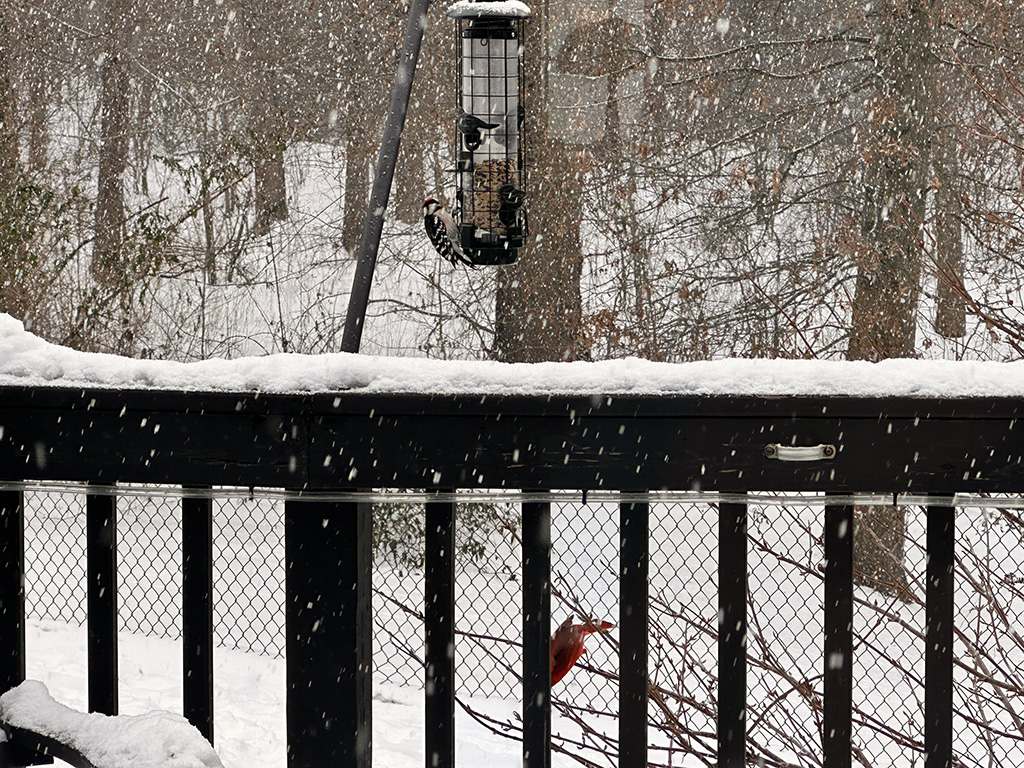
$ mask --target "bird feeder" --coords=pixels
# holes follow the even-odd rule
[[[449,8],[447,16],[455,20],[459,70],[456,116],[456,219],[462,248],[467,257],[476,265],[503,265],[515,262],[526,235],[524,146],[525,142],[525,115],[523,103],[523,45],[525,21],[531,17],[531,10],[520,0],[461,0]]]

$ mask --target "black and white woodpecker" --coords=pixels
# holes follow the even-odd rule
[[[458,228],[449,212],[436,199],[430,198],[424,201],[422,209],[425,230],[434,247],[441,256],[453,264],[460,262],[472,266],[473,262],[466,258],[460,245]]]

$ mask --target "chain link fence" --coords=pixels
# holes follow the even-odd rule
[[[279,657],[284,656],[284,543],[283,502],[261,498],[247,499],[227,498],[213,501],[214,569],[214,620],[215,642],[222,647]],[[173,639],[181,638],[181,526],[180,499],[170,496],[122,496],[118,500],[118,610],[120,630]],[[28,491],[25,495],[26,559],[26,604],[29,617],[79,624],[86,623],[85,538],[86,513],[84,494]]]
[[[821,766],[823,606],[824,559],[821,505],[749,507],[748,518],[748,761],[755,766]],[[711,504],[653,504],[651,510],[649,635],[651,762],[658,765],[716,764],[718,509]],[[1024,523],[1010,510],[960,509],[957,514],[955,689],[954,746],[957,766],[1019,766],[1024,759]],[[926,520],[923,508],[904,508],[903,564],[908,588],[892,595],[861,586],[855,589],[853,759],[860,766],[915,766],[923,764]],[[462,562],[458,581],[457,667],[461,695],[518,699],[520,678],[519,540],[506,527],[481,562]],[[618,507],[607,505],[556,505],[553,510],[552,599],[553,625],[570,615],[618,622]],[[553,746],[598,764],[615,762],[618,701],[615,632],[590,637],[587,654],[553,692],[556,713]],[[394,608],[376,614],[389,648],[385,665],[389,681],[416,686],[422,682],[422,574],[415,571],[377,582],[378,596]],[[519,726],[515,715],[494,729],[514,732]],[[378,560],[378,575],[396,572],[384,557]]]
[[[821,766],[823,566],[821,506],[750,506],[748,516],[748,760],[753,766]],[[1011,510],[960,509],[957,514],[954,746],[957,766],[1018,766],[1024,764],[1024,524]],[[649,757],[655,765],[714,765],[716,748],[718,511],[714,504],[651,504]],[[923,764],[925,512],[905,507],[903,563],[908,587],[893,597],[860,585],[854,590],[854,763],[863,766],[915,766]],[[460,504],[457,513],[457,670],[459,700],[472,712],[481,713],[481,698],[517,701],[521,676],[520,557],[518,506]],[[284,574],[283,502],[257,498],[214,501],[215,632],[218,645],[274,656],[284,655]],[[397,685],[422,686],[422,507],[384,504],[375,510],[375,679]],[[120,613],[122,630],[172,638],[180,637],[180,503],[173,497],[124,497],[119,501]],[[614,505],[553,504],[552,607],[554,625],[571,616],[618,622],[618,507]],[[30,616],[72,623],[85,622],[85,503],[77,493],[26,493],[27,600]],[[618,689],[616,631],[588,638],[588,652],[554,691],[553,747],[598,764],[612,764],[617,753]],[[492,713],[480,719],[499,731],[514,733],[521,725],[513,714],[503,721]]]

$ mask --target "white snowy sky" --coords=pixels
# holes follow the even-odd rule
[[[477,394],[611,394],[692,395],[697,394],[776,395],[943,396],[1024,396],[1024,363],[893,360],[881,362],[762,360],[735,359],[676,364],[630,359],[596,362],[517,364],[471,361],[446,361],[342,354],[310,355],[287,354],[185,363],[134,359],[75,351],[48,343],[26,331],[20,321],[0,313],[0,387],[5,385],[282,393],[328,392],[350,390],[377,393]]]

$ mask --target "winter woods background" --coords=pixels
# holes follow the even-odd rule
[[[626,357],[678,362],[720,357],[1017,359],[1024,351],[1024,140],[1024,8],[995,0],[881,0],[864,3],[643,0],[536,0],[526,42],[529,238],[518,265],[495,269],[454,269],[435,255],[421,229],[421,200],[453,192],[454,29],[440,0],[433,5],[410,107],[362,347],[371,354],[533,361]],[[0,306],[42,337],[76,348],[181,360],[283,351],[337,351],[406,7],[382,0],[219,0],[213,3],[39,0],[0,0]],[[864,509],[857,530],[860,581],[899,595],[909,587],[903,570],[902,511]]]
[[[443,2],[434,2],[406,129],[366,337],[367,352],[534,361],[639,356],[666,361],[731,355],[876,359],[897,356],[1016,359],[1024,348],[1020,295],[1024,104],[1020,81],[1024,11],[1010,3],[918,0],[687,3],[676,0],[537,0],[527,43],[531,239],[517,267],[466,272],[438,262],[421,233],[418,207],[426,194],[451,195],[454,40]],[[81,348],[179,359],[281,350],[331,352],[338,346],[354,257],[406,9],[393,1],[235,2],[0,1],[0,306],[49,339]]]
[[[1024,353],[1024,70],[1024,8],[996,0],[878,0],[853,4],[818,0],[534,0],[527,44],[530,239],[516,267],[467,271],[438,260],[422,232],[420,206],[424,197],[452,195],[455,39],[444,0],[435,0],[413,92],[363,346],[371,354],[533,361],[640,357],[671,362],[726,357],[1019,359]],[[0,310],[22,319],[36,334],[75,348],[181,360],[281,351],[336,352],[406,8],[394,0],[220,0],[201,3],[167,0],[0,0]],[[959,563],[977,605],[964,700],[956,706],[980,731],[977,763],[992,756],[987,739],[1013,734],[1004,765],[1019,764],[1022,641],[1008,606],[1020,606],[1020,517],[994,513],[963,541],[978,544],[994,530],[999,562]],[[711,547],[684,583],[657,591],[652,612],[665,738],[710,761],[714,708],[709,657],[714,618],[692,615],[681,596],[708,587]],[[912,511],[862,508],[855,534],[867,636],[884,622],[904,628],[906,638],[871,653],[900,681],[914,678],[920,603],[921,524]],[[767,765],[788,765],[798,758],[771,754],[779,734],[798,733],[807,743],[792,753],[813,764],[817,702],[811,681],[791,669],[818,666],[817,643],[801,648],[779,628],[750,635],[765,712],[751,727]],[[759,552],[792,568],[794,588],[767,567],[752,572],[771,589],[810,603],[819,578],[816,513],[771,511],[749,539]],[[378,558],[405,573],[416,568],[423,521],[417,510],[378,509]],[[870,697],[861,722],[918,757],[901,723],[879,722]],[[483,519],[514,535],[516,523],[483,509]],[[790,709],[773,709],[772,690],[793,693]],[[464,556],[483,561],[485,546],[470,538]],[[566,611],[583,599],[565,586],[559,608]],[[594,753],[611,753],[614,744],[597,739]],[[782,616],[793,600],[762,611]],[[568,529],[555,546],[572,547]]]

